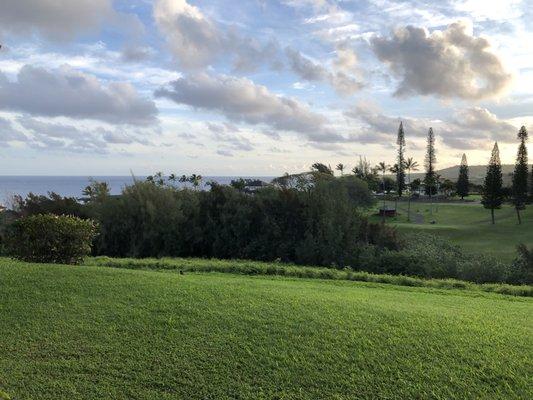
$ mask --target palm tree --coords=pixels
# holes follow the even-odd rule
[[[346,167],[343,163],[339,163],[338,165],[337,163],[336,170],[340,171],[342,177],[343,174],[343,170],[344,171]]]
[[[399,169],[399,167],[397,163],[395,163],[395,164],[389,167],[388,170],[390,172],[394,174],[398,173]]]
[[[410,214],[411,196],[411,194],[412,196],[410,184],[411,186],[411,179],[410,175],[411,171],[417,171],[419,166],[418,162],[416,161],[411,157],[410,157],[406,160],[404,165],[408,172],[408,185],[409,189],[408,206],[408,216],[407,221],[410,222]]]
[[[192,184],[195,189],[197,189],[201,183],[202,177],[201,175],[192,174],[188,179]]]
[[[382,216],[382,221],[384,224],[385,220],[385,182],[384,177],[385,179],[385,173],[389,170],[390,166],[384,162],[380,162],[376,165],[375,169],[377,172],[381,172],[382,174],[383,203]]]
[[[187,183],[189,182],[189,178],[185,175],[183,175],[179,178],[179,182],[184,184],[184,187],[187,188]]]

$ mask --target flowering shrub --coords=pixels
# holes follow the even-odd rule
[[[92,242],[97,233],[97,224],[91,220],[86,220],[73,216],[46,214],[42,215],[35,215],[22,218],[12,223],[7,233],[6,241],[8,255],[24,261],[34,262],[75,264],[79,263],[90,253]]]

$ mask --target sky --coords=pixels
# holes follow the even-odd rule
[[[514,163],[517,146],[516,134],[522,124],[533,132],[533,0],[444,0],[437,2],[418,0],[152,0],[2,0],[0,14],[0,175],[143,175],[160,171],[179,174],[273,176],[307,170],[312,163],[345,164],[351,169],[362,155],[373,163],[395,161],[398,124],[403,121],[407,143],[407,155],[423,164],[427,131],[432,126],[436,136],[438,169],[458,164],[464,152],[470,165],[486,164],[495,140],[499,144],[502,163]]]

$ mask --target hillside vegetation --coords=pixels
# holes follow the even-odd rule
[[[395,399],[418,398],[453,399],[524,399],[532,397],[533,320],[533,303],[531,299],[476,292],[403,287],[381,284],[209,274],[158,272],[82,266],[38,265],[0,260],[0,389],[14,399],[315,399]]]

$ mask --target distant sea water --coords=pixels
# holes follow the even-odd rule
[[[40,195],[45,195],[49,192],[54,192],[62,196],[76,197],[77,198],[82,197],[82,191],[89,183],[90,179],[107,182],[110,186],[111,194],[119,194],[124,186],[134,183],[132,176],[94,176],[90,177],[86,176],[0,176],[0,203],[8,206],[14,195],[20,195],[24,197],[30,192]],[[220,184],[228,184],[233,180],[241,177],[233,176],[207,176],[203,178],[203,187],[207,182],[214,181]],[[241,178],[259,179],[269,183],[274,177],[257,177],[242,176]],[[136,180],[144,180],[145,177],[136,176]]]

